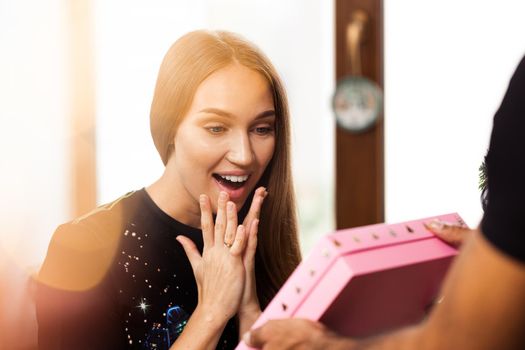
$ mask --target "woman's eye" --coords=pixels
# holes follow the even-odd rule
[[[224,127],[220,126],[210,126],[212,127],[207,127],[207,129],[210,133],[215,134],[216,134],[220,133],[224,131]]]
[[[273,132],[273,128],[268,126],[266,127],[256,127],[254,130],[256,134],[261,135],[267,135]]]

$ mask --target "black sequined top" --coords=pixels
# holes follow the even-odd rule
[[[56,230],[40,273],[36,299],[40,349],[168,349],[178,337],[197,304],[197,289],[191,266],[182,247],[174,238],[178,235],[184,235],[192,239],[201,251],[203,246],[201,231],[178,222],[162,211],[143,189],[128,194],[109,204],[100,207],[85,216],[63,225]],[[238,342],[238,328],[233,318],[226,327],[216,349],[234,349]]]

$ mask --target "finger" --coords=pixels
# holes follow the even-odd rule
[[[249,211],[243,223],[246,227],[250,228],[251,223],[255,218],[259,218],[260,214],[261,207],[265,197],[267,196],[267,192],[265,188],[263,187],[259,187],[255,192]]]
[[[440,238],[446,242],[456,247],[458,247],[462,245],[470,235],[471,231],[470,229],[457,226],[445,226],[441,232],[434,233]]]
[[[232,244],[235,238],[238,222],[236,207],[234,203],[230,201],[228,201],[226,206],[227,216],[227,220],[224,238],[224,243]]]
[[[201,256],[196,246],[192,240],[182,235],[180,235],[176,237],[176,239],[182,246],[189,260],[193,270],[195,272],[197,264],[198,264],[201,258]]]
[[[257,237],[258,231],[259,218],[252,221],[251,229],[249,231],[247,241],[247,246],[244,255],[244,264],[247,269],[251,269],[254,264],[254,257],[256,252],[258,236]]]
[[[242,339],[247,346],[256,348],[255,347],[259,348],[262,347],[262,344],[257,333],[258,329],[257,329],[246,332],[243,336]]]
[[[234,256],[240,256],[243,252],[245,247],[246,239],[246,235],[245,228],[242,224],[237,227],[235,238],[232,246],[230,249],[230,253]]]
[[[217,214],[215,221],[215,244],[223,244],[224,240],[224,236],[226,225],[226,204],[228,200],[228,194],[222,190],[219,195],[218,201]]]
[[[203,237],[204,248],[213,246],[213,230],[214,228],[212,211],[210,201],[208,196],[201,194],[199,200],[200,207],[201,213],[201,226]]]
[[[444,222],[439,220],[435,220],[428,223],[424,225],[428,229],[441,239],[446,242],[454,246],[459,247],[470,235],[472,231],[467,227],[457,224]]]
[[[267,323],[262,326],[258,328],[250,330],[243,335],[243,340],[248,346],[256,348],[262,348],[264,345],[268,340],[266,336],[268,334],[267,329],[267,328],[272,327]]]

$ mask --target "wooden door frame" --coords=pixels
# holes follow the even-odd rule
[[[366,225],[384,221],[384,117],[371,129],[361,134],[351,134],[336,125],[336,224],[338,229]],[[369,19],[361,50],[361,69],[362,75],[375,82],[383,89],[383,0],[336,0],[335,12],[336,38],[336,79],[338,80],[352,72],[352,68],[347,55],[346,36],[346,29],[354,10],[363,10],[368,14]]]

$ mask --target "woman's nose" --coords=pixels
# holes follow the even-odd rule
[[[237,135],[233,137],[230,143],[230,148],[227,157],[228,160],[236,165],[245,167],[251,165],[255,158],[249,135],[243,133]]]

